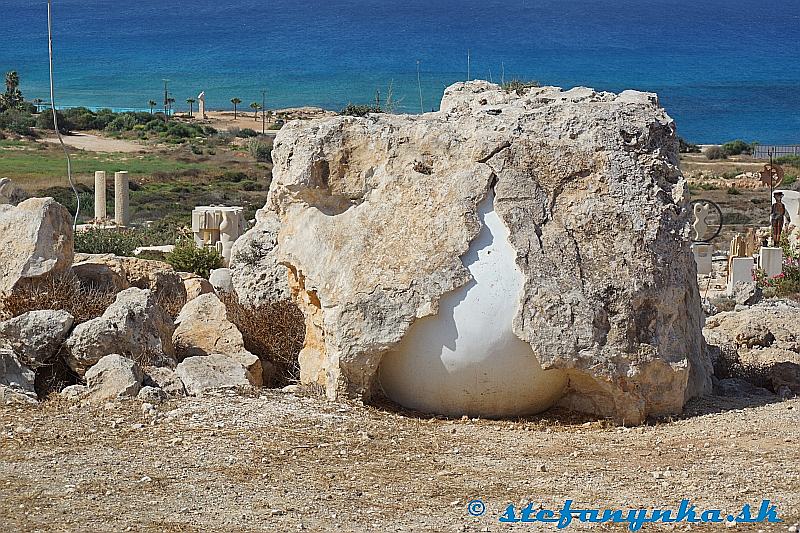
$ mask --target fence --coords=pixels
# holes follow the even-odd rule
[[[762,145],[758,144],[753,149],[753,157],[757,159],[769,159],[771,155],[776,158],[778,157],[790,155],[800,156],[800,145]]]

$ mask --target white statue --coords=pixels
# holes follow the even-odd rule
[[[192,211],[192,229],[197,247],[210,246],[215,247],[223,258],[223,264],[228,267],[230,260],[233,243],[244,233],[243,207],[205,206],[199,206]]]
[[[710,211],[710,207],[706,204],[696,203],[694,206],[694,213],[695,219],[693,226],[695,233],[695,240],[700,241],[707,234],[708,226],[706,219]]]
[[[206,119],[207,117],[205,109],[205,92],[203,91],[197,96],[198,104],[198,114],[202,119]]]

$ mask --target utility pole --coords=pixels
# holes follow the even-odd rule
[[[167,79],[163,79],[164,85],[164,105],[165,123],[168,119],[168,107],[169,103],[168,82],[171,81]]]
[[[266,127],[266,109],[265,105],[266,99],[266,90],[262,90],[262,111],[261,109],[262,115],[262,135],[265,135]]]

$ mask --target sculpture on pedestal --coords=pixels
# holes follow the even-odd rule
[[[233,243],[244,233],[243,207],[208,206],[199,206],[192,211],[192,229],[197,247],[210,246],[215,247],[223,258],[223,265],[229,265]]]
[[[784,195],[782,191],[777,191],[773,194],[774,198],[774,203],[772,204],[770,220],[772,229],[772,242],[773,246],[778,247],[780,246],[780,239],[783,232],[784,224],[784,220],[791,220],[785,206],[782,202],[782,199]]]

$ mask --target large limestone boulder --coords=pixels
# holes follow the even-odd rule
[[[679,413],[688,398],[711,391],[711,370],[701,332],[703,318],[689,239],[686,183],[678,168],[676,127],[652,94],[627,91],[618,95],[585,89],[533,88],[518,94],[485,82],[459,83],[446,89],[440,112],[414,116],[379,114],[290,123],[279,132],[273,152],[273,179],[267,204],[250,234],[259,236],[264,245],[251,247],[259,253],[239,254],[232,268],[239,299],[258,298],[265,289],[236,281],[242,273],[270,287],[277,264],[288,269],[291,290],[306,316],[306,344],[300,356],[302,381],[322,384],[331,397],[343,392],[365,397],[382,391],[404,404],[404,383],[417,381],[421,409],[496,416],[537,412],[557,401],[566,406],[630,423],[640,423],[646,416]],[[471,290],[491,294],[470,268],[483,271],[491,261],[482,246],[496,246],[510,254],[513,264],[501,257],[499,281],[513,303],[511,311],[497,300],[484,307],[479,297],[461,310]],[[488,333],[481,350],[459,340],[469,327]],[[500,226],[491,227],[487,218],[497,217]],[[439,322],[428,333],[427,321]]]
[[[74,322],[73,316],[66,311],[60,310],[39,310],[30,312],[0,323],[0,343],[5,340],[22,362],[32,368],[38,368],[50,362],[55,356],[64,342]]]
[[[280,225],[280,219],[276,213],[262,209],[256,212],[257,225],[237,239],[233,245],[230,270],[232,284],[240,302],[244,305],[254,307],[289,300],[291,296],[288,279],[289,272],[286,266],[278,263],[276,246]]]
[[[135,361],[117,354],[110,354],[103,357],[94,365],[86,371],[85,376],[88,388],[89,397],[93,400],[100,401],[113,399],[132,398],[136,396],[141,388],[144,375],[140,367]]]
[[[58,274],[68,269],[73,259],[73,241],[72,218],[68,210],[50,198],[31,198],[15,206],[0,203],[0,273],[0,294],[11,292],[18,283],[32,280],[48,274]]]
[[[214,354],[206,356],[196,356],[185,359],[176,367],[176,374],[183,383],[187,394],[194,396],[199,396],[208,391],[220,389],[243,388],[248,389],[262,385],[260,376],[253,375],[247,370],[246,365],[229,356],[220,354]]]
[[[173,295],[177,297],[185,297],[185,290],[182,278],[169,264],[159,261],[142,259],[133,257],[122,257],[111,254],[82,254],[76,254],[73,271],[84,284],[105,286],[117,290],[133,287],[150,290],[163,295]]]
[[[67,353],[66,360],[70,367],[82,376],[87,368],[95,364],[103,357],[114,352],[135,358],[147,359],[158,365],[174,364],[175,349],[172,343],[173,323],[171,317],[157,304],[155,295],[151,291],[132,287],[119,293],[115,300],[101,316],[76,326],[66,343]]]
[[[187,302],[203,294],[214,293],[214,289],[208,280],[194,273],[178,273],[182,281],[186,295],[186,300]]]

